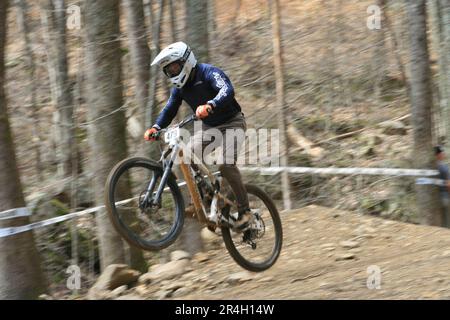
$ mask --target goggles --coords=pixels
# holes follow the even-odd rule
[[[170,78],[178,76],[181,72],[183,68],[184,64],[185,63],[179,60],[178,60],[169,64],[163,68],[163,72],[167,75],[166,76]]]

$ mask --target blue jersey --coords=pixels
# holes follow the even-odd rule
[[[208,64],[197,64],[193,78],[188,81],[182,88],[172,88],[169,100],[156,120],[156,126],[163,128],[167,127],[175,117],[183,100],[191,107],[194,112],[199,105],[210,104],[214,106],[214,113],[203,119],[204,123],[210,126],[216,126],[224,123],[242,110],[234,96],[234,89],[230,80],[224,72],[218,68]]]

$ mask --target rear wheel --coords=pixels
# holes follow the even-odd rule
[[[281,251],[282,245],[282,226],[279,214],[274,203],[264,191],[255,185],[246,185],[250,207],[253,214],[253,220],[250,226],[246,231],[238,233],[227,227],[222,227],[222,235],[227,249],[234,260],[242,267],[250,271],[257,272],[263,271],[271,267],[277,260]],[[222,212],[225,218],[228,218],[230,214],[237,215],[237,206],[225,206]],[[236,203],[234,193],[230,192],[228,196],[229,199]]]
[[[134,157],[123,160],[112,169],[105,184],[105,202],[108,215],[116,230],[129,244],[147,250],[153,251],[165,248],[174,242],[180,233],[184,222],[184,202],[175,178],[173,174],[169,175],[165,189],[161,196],[159,203],[156,205],[144,197],[150,183],[153,179],[156,184],[150,197],[154,197],[164,171],[157,162],[146,158]]]

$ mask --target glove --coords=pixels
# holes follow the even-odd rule
[[[144,139],[148,141],[155,141],[157,137],[158,129],[154,127],[151,128],[146,130],[145,134],[144,135]]]
[[[196,114],[197,118],[201,119],[206,118],[211,112],[212,114],[212,106],[208,104],[204,105],[202,105],[198,106],[196,110]]]

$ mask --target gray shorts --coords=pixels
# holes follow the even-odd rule
[[[226,122],[222,124],[213,127],[205,124],[203,121],[201,124],[201,130],[196,130],[187,147],[192,152],[206,164],[210,164],[214,163],[218,165],[224,164],[231,165],[235,165],[240,151],[245,138],[245,134],[247,127],[244,115],[240,111],[236,115]],[[220,148],[221,148],[221,153],[214,153],[209,159],[207,156]]]

